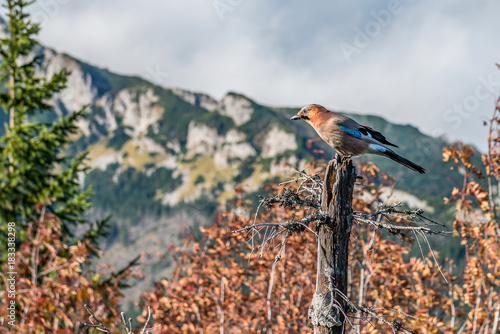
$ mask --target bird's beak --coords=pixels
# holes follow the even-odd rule
[[[292,117],[291,116],[290,120],[299,120],[302,118],[300,116],[296,115]]]

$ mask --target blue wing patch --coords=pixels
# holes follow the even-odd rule
[[[362,137],[362,133],[359,130],[355,129],[350,129],[346,127],[342,126],[340,126],[340,129],[344,132],[356,138],[360,138]]]

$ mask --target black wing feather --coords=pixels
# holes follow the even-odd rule
[[[380,132],[376,131],[369,127],[362,125],[362,128],[359,129],[360,132],[365,135],[368,135],[368,132],[371,136],[371,137],[383,144],[395,147],[399,148],[398,147],[398,146],[394,144],[389,142]]]

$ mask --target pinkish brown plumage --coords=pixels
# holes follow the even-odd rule
[[[320,105],[312,104],[303,108],[294,116],[290,119],[295,120],[302,119],[312,126],[324,141],[342,155],[347,156],[353,156],[368,153],[376,154],[385,156],[411,169],[420,173],[425,173],[425,169],[418,165],[398,155],[385,145],[398,147],[391,143],[379,132],[358,123],[349,117],[332,112]]]

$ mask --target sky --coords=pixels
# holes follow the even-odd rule
[[[299,107],[312,103],[322,104],[329,109],[382,116],[396,123],[414,125],[427,134],[472,143],[485,150],[487,129],[482,123],[491,117],[500,89],[500,72],[494,63],[500,62],[500,45],[498,41],[500,2],[496,0],[472,1],[463,0],[317,1],[291,0],[284,1],[252,0],[40,0],[30,9],[34,19],[42,23],[40,40],[43,44],[92,64],[121,74],[138,75],[166,87],[177,87],[206,93],[220,100],[229,90],[239,92],[261,104]]]

